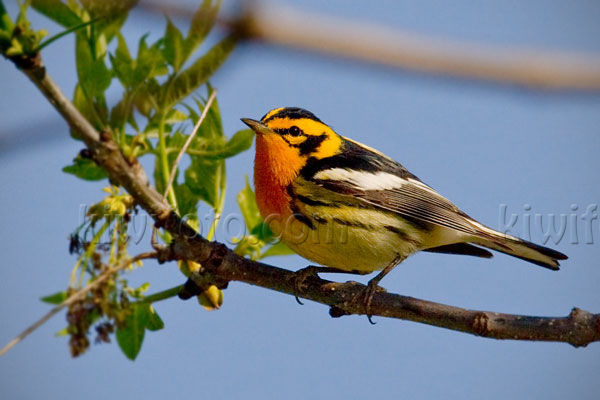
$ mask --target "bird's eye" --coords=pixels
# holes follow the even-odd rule
[[[288,131],[291,136],[299,136],[301,134],[301,130],[297,126],[293,126],[289,128],[289,131]]]

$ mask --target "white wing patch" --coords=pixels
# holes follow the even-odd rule
[[[313,179],[322,180],[341,181],[346,182],[362,190],[386,190],[397,189],[404,185],[409,184],[408,180],[403,179],[396,175],[385,172],[378,172],[374,173],[362,171],[352,170],[341,168],[333,168],[318,172]]]

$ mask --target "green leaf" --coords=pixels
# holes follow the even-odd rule
[[[221,40],[204,55],[197,60],[189,67],[181,72],[172,80],[165,82],[161,88],[163,93],[162,109],[169,109],[175,104],[180,102],[207,81],[222,64],[233,49],[237,41],[235,36],[231,35]]]
[[[138,51],[136,63],[135,74],[136,79],[131,86],[134,87],[145,82],[145,80],[168,73],[167,64],[160,48],[160,41],[150,46],[148,46],[145,39],[147,35],[144,35],[140,40],[138,46]]]
[[[190,23],[190,27],[184,44],[185,48],[184,58],[187,59],[202,42],[214,25],[221,4],[221,0],[217,0],[214,5],[212,0],[203,0],[202,4],[194,14]]]
[[[141,348],[144,338],[145,330],[148,325],[151,316],[150,305],[143,303],[137,303],[132,305],[132,308],[130,313],[126,319],[124,325],[116,330],[116,338],[119,345],[125,356],[131,360],[135,360]]]
[[[139,112],[148,119],[152,115],[152,111],[157,109],[157,99],[156,94],[160,91],[160,86],[158,82],[155,78],[150,78],[141,86],[136,89],[134,100],[134,104]]]
[[[80,24],[84,22],[79,17],[75,11],[71,9],[68,5],[59,0],[32,0],[31,3],[32,7],[42,14],[63,26],[69,28]]]
[[[188,136],[177,130],[174,134],[167,138],[166,142],[166,146],[171,149],[176,149],[177,151],[171,154],[173,160],[169,160],[173,162],[177,155],[187,140]],[[171,118],[176,118],[176,116],[172,115]]]
[[[73,164],[65,167],[61,171],[77,176],[78,178],[90,181],[95,181],[103,179],[108,176],[104,170],[96,164],[93,160],[78,156],[73,160]]]
[[[186,121],[188,117],[185,113],[179,110],[175,109],[171,109],[167,114],[164,119],[164,123],[168,124],[172,124],[179,123]],[[185,139],[182,144],[185,143]]]
[[[100,20],[96,27],[96,33],[99,37],[101,34],[107,45],[120,30],[127,18],[129,10],[137,4],[138,0],[104,0],[100,1],[96,0],[79,0],[81,2],[92,17]]]
[[[113,71],[115,75],[122,85],[127,91],[119,102],[111,109],[110,118],[110,125],[116,130],[123,130],[126,122],[129,120],[137,131],[135,120],[133,114],[134,94],[131,93],[132,87],[136,81],[136,74],[134,68],[134,62],[131,57],[126,41],[122,35],[118,32],[117,37],[117,47],[114,54],[109,55]]]
[[[198,137],[209,138],[213,143],[215,139],[225,139],[218,101],[215,97],[215,99],[210,107],[202,124],[199,129]],[[198,109],[203,111],[205,107],[205,103],[195,99]],[[213,90],[209,83],[207,84],[209,93],[212,93]],[[196,123],[198,118],[193,118],[194,123]]]
[[[110,58],[114,73],[117,78],[126,89],[132,87],[136,79],[133,62],[126,42],[122,35],[118,33],[117,38],[117,47],[115,53],[110,55]]]
[[[114,17],[122,14],[126,12],[138,3],[139,0],[104,0],[100,1],[96,0],[79,0],[79,1],[91,15],[95,16],[110,17]]]
[[[67,299],[67,293],[64,291],[62,291],[40,298],[41,301],[47,303],[57,305],[61,303],[65,300]]]
[[[253,235],[246,235],[240,238],[234,250],[235,253],[243,257],[248,256],[253,260],[258,260],[260,257],[260,251],[266,244]]]
[[[217,99],[215,99],[212,104],[199,128],[195,138],[191,145],[192,149],[206,152],[201,156],[211,156],[211,152],[213,153],[222,151],[226,143]],[[186,108],[188,112],[188,118],[192,121],[194,125],[198,122],[200,115],[204,110],[205,106],[205,102],[198,99],[194,99],[196,103],[199,113],[195,109],[190,106],[183,104]],[[212,93],[212,87],[208,84],[209,93]]]
[[[276,256],[288,256],[296,253],[291,249],[284,243],[283,242],[279,242],[268,248],[265,252],[260,255],[259,259]]]
[[[220,156],[226,158],[234,156],[250,148],[252,144],[254,136],[254,132],[250,128],[245,130],[241,130],[237,132],[230,138],[226,144],[224,149]]]
[[[98,129],[103,129],[104,125],[99,112],[96,107],[93,101],[87,97],[82,88],[79,84],[76,84],[73,96],[73,103],[78,110]],[[71,129],[71,136],[77,139],[79,139],[76,132]],[[100,108],[105,107],[105,104],[99,107]]]
[[[196,217],[196,206],[200,198],[190,189],[188,185],[183,184],[181,185],[174,185],[174,189],[180,215],[182,218],[186,217]]]
[[[82,33],[76,34],[76,64],[79,82],[86,96],[90,99],[94,97],[101,97],[110,84],[112,76],[110,71],[106,66],[104,62],[104,54],[95,54],[91,48],[90,43]]]
[[[250,234],[254,236],[266,244],[274,244],[273,239],[275,239],[275,236],[266,222],[261,218],[261,222],[255,226],[250,230]]]
[[[115,130],[122,131],[126,122],[131,119],[134,123],[135,121],[132,117],[133,105],[132,101],[127,101],[130,99],[124,98],[119,102],[111,109],[110,114],[110,124]]]
[[[73,99],[72,101],[75,106],[83,115],[89,121],[96,126],[98,121],[97,122],[93,109],[90,105],[90,103],[86,97],[80,85],[76,84],[73,95]],[[71,130],[71,136],[77,138],[77,135],[75,131]]]
[[[184,39],[179,29],[167,17],[167,25],[164,37],[163,57],[173,68],[176,73],[180,68],[184,61],[185,63],[184,47]]]
[[[156,331],[160,330],[164,328],[164,322],[156,312],[152,306],[149,306],[150,310],[150,314],[146,327],[149,331]]]
[[[120,39],[117,52],[110,58],[117,77],[128,92],[133,97],[131,101],[142,115],[149,118],[157,107],[157,97],[160,91],[160,86],[155,77],[163,75],[168,72],[167,64],[160,50],[158,42],[148,48],[145,38],[148,35],[144,35],[139,41],[137,59],[133,61],[126,48],[125,41]],[[132,117],[127,120],[131,121]]]
[[[14,24],[10,16],[6,10],[2,1],[0,0],[0,31],[4,31],[2,33],[6,35],[4,38],[9,38],[12,33],[14,28]]]
[[[220,170],[222,161],[209,160],[198,157],[192,157],[192,162],[185,172],[185,183],[194,194],[214,208],[217,206],[218,191],[220,180]]]
[[[131,56],[127,43],[121,33],[117,33],[117,47],[115,51],[115,56],[121,60],[125,62],[133,63]]]
[[[218,139],[206,139],[198,136],[193,140],[191,145],[186,152],[193,156],[199,156],[206,159],[222,160],[236,155],[246,150],[251,147],[254,135],[254,132],[250,130],[245,130],[243,131],[239,131],[226,142]]]
[[[117,34],[117,47],[114,53],[110,57],[115,74],[123,86],[131,91],[142,89],[141,85],[148,85],[153,83],[149,81],[153,77],[162,75],[168,72],[164,58],[157,43],[149,47],[146,42],[147,35],[142,36],[138,44],[137,60],[132,59],[127,44],[122,35]],[[158,88],[157,83],[152,90],[142,90],[143,94],[151,93]]]
[[[271,246],[264,252],[260,255],[259,259],[262,259],[267,257],[276,256],[292,255],[296,253],[295,252],[289,248],[286,244],[282,242],[279,242]]]
[[[237,202],[241,212],[245,220],[246,225],[249,231],[253,231],[254,228],[258,226],[262,223],[262,218],[255,199],[255,194],[250,186],[247,174],[245,178],[246,182],[245,188],[238,193],[237,198]]]

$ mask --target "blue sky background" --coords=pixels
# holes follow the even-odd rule
[[[576,214],[579,243],[573,244],[569,235],[554,247],[570,256],[557,273],[497,253],[492,260],[422,253],[410,258],[382,282],[389,291],[469,308],[534,315],[567,315],[573,306],[600,313],[600,226],[593,221],[593,244],[584,244],[582,215],[588,206],[600,203],[600,95],[546,93],[410,74],[254,44],[241,45],[214,79],[226,131],[230,135],[242,127],[239,117],[259,117],[275,106],[301,106],[312,111],[340,133],[384,151],[480,221],[498,229],[500,205],[519,215],[518,234],[527,203],[531,214]],[[231,283],[220,311],[207,313],[193,301],[169,300],[155,305],[167,328],[147,334],[143,349],[135,363],[126,359],[115,344],[93,346],[85,356],[71,360],[65,338],[54,338],[54,333],[65,327],[64,312],[50,321],[0,360],[0,396],[7,399],[68,398],[241,398],[353,398],[402,396],[408,398],[595,398],[600,389],[600,344],[578,349],[559,343],[532,343],[491,340],[410,322],[377,318],[373,327],[362,317],[329,318],[326,307],[311,302],[299,307],[292,297],[238,283]],[[67,253],[67,235],[79,224],[80,206],[100,200],[102,184],[82,182],[61,172],[82,147],[70,139],[65,125],[30,83],[4,59],[0,63],[0,252],[0,344],[4,344],[50,308],[37,298],[64,288],[75,258]],[[314,1],[295,2],[307,11],[352,18],[432,35],[489,44],[600,53],[600,3],[593,1],[514,1],[492,2],[458,1]],[[50,73],[69,94],[75,83],[72,41],[69,37],[48,48],[44,55]],[[131,274],[132,283],[150,282],[154,292],[183,282],[174,264],[157,266],[149,262],[144,269]],[[235,195],[243,186],[244,173],[251,175],[253,151],[229,160],[227,212],[236,212]],[[124,31],[133,44],[144,32],[162,33],[164,19],[136,12]],[[268,260],[274,264],[296,269],[308,264],[297,256]],[[531,239],[541,243],[543,235],[538,225],[531,225]],[[35,26],[56,28],[39,16]],[[15,3],[10,0],[4,3],[14,13]],[[225,11],[236,6],[226,2]]]

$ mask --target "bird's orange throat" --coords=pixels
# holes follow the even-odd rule
[[[268,134],[264,135],[258,134],[256,137],[256,151],[254,167],[254,178],[256,194],[256,200],[260,211],[264,218],[273,214],[284,216],[290,215],[292,213],[289,205],[290,197],[286,190],[287,186],[295,179],[304,163],[303,159],[298,153],[296,149],[289,147],[279,136]]]

